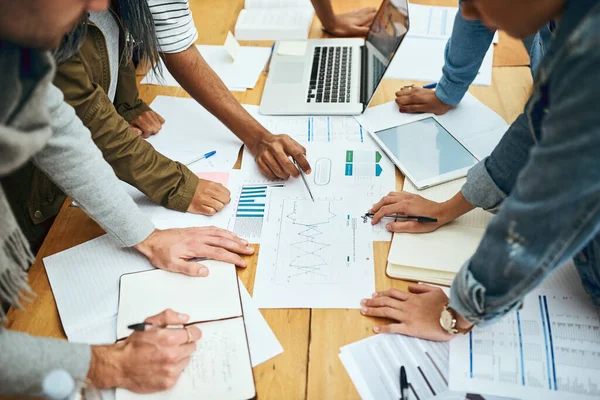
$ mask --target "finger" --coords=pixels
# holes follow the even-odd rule
[[[434,228],[431,226],[425,226],[417,221],[399,221],[401,222],[395,221],[397,222],[391,222],[386,224],[386,228],[389,232],[402,233],[415,233],[427,231],[427,230],[423,228]]]
[[[203,277],[208,276],[209,271],[208,271],[207,267],[199,263],[192,261],[184,260],[179,258],[175,258],[168,263],[164,269],[169,271],[191,276]],[[203,257],[203,255],[194,255],[191,257]]]
[[[434,291],[441,290],[440,288],[432,286],[425,284],[409,284],[408,286],[408,290],[412,293],[418,294],[427,293]]]
[[[177,325],[185,323],[189,320],[189,316],[186,314],[176,312],[169,308],[156,315],[151,316],[146,318],[144,322],[151,324],[155,326],[172,325]]]
[[[400,111],[404,113],[413,113],[428,112],[428,111],[430,107],[426,104],[411,104],[413,105],[409,105],[400,107]]]
[[[271,149],[271,153],[275,158],[277,162],[281,167],[287,175],[285,179],[286,179],[290,176],[297,178],[300,174],[298,169],[293,162],[289,159],[290,152],[286,145],[281,150],[277,149]]]
[[[369,211],[373,213],[376,212],[382,207],[387,204],[390,204],[396,201],[398,201],[398,197],[404,196],[406,194],[403,192],[391,192],[386,196],[382,197],[382,198],[379,202],[375,203]]]
[[[135,126],[141,130],[143,131],[141,132],[147,133],[150,131],[150,127],[143,114],[137,118],[133,121],[132,121],[131,125]]]
[[[369,33],[370,27],[368,26],[354,26],[352,31],[353,33],[353,35],[360,36],[364,36]]]
[[[155,111],[153,111],[154,114],[157,118],[161,124],[161,125],[165,123],[166,122],[164,118],[158,113]]]
[[[256,159],[256,163],[259,168],[261,171],[268,179],[273,180],[277,180],[279,179],[275,173],[272,170],[269,165],[267,165],[260,157]]]
[[[185,357],[188,357],[190,346],[182,347],[190,344],[195,345],[196,341],[200,339],[201,333],[197,327],[193,326],[189,326],[179,329],[172,328],[158,329],[153,331],[147,332],[146,338],[164,347],[177,347],[172,353],[172,362],[176,362]]]
[[[403,302],[394,298],[387,296],[380,296],[369,299],[363,299],[360,304],[364,307],[390,307],[400,311],[404,311],[404,306]]]
[[[247,266],[246,262],[237,254],[224,248],[220,247],[216,247],[208,245],[200,246],[200,247],[196,257],[205,257],[213,260],[227,262],[243,268]],[[248,250],[244,249],[244,253]]]
[[[209,216],[215,215],[218,211],[214,208],[210,207],[206,205],[194,205],[188,209],[188,212],[195,214],[197,214]]]
[[[159,128],[162,124],[159,119],[156,113],[152,111],[148,111],[150,112],[147,112],[147,115],[153,125]]]
[[[236,241],[245,245],[249,243],[246,240],[242,239],[234,233],[228,230],[220,228],[213,226],[205,227],[189,228],[194,231],[193,234],[198,238],[202,238],[207,235],[223,237],[231,240]]]
[[[404,200],[399,196],[394,200],[387,200],[391,202],[380,207],[373,217],[372,221],[374,225],[379,222],[384,217],[391,214],[405,214],[405,209]]]
[[[226,187],[219,183],[210,181],[200,180],[204,181],[207,186],[207,191],[211,194],[213,198],[225,204],[229,204],[231,195],[230,191]]]
[[[260,155],[265,164],[269,166],[270,170],[280,179],[287,179],[290,175],[284,171],[281,166],[270,152],[266,151]]]
[[[374,293],[374,297],[386,296],[389,297],[402,301],[406,301],[411,297],[410,293],[396,289],[389,289],[387,290]]]
[[[361,309],[361,314],[368,316],[375,317],[386,318],[401,322],[404,320],[405,312],[395,309],[391,307],[367,307],[363,306]]]
[[[402,323],[397,323],[393,324],[376,326],[373,329],[375,333],[393,333],[405,335],[410,336],[409,330],[406,324]]]
[[[213,215],[217,212],[223,209],[225,205],[225,203],[215,198],[215,196],[211,194],[212,195],[205,196],[201,196],[198,200],[198,204],[199,202],[202,206],[207,207],[210,209],[214,209],[216,211],[209,215]]]
[[[131,130],[135,132],[137,134],[143,137],[143,132],[138,128],[132,125],[130,125]]]
[[[292,155],[293,158],[304,172],[308,174],[312,172],[310,164],[307,159],[305,154],[305,150],[304,152],[298,152]]]

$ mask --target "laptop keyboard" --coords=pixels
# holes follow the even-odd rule
[[[352,52],[352,47],[338,46],[322,46],[315,47],[307,98],[307,103],[350,103]]]

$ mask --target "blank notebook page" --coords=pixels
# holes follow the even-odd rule
[[[131,332],[126,326],[142,322],[148,317],[159,313],[168,308],[190,315],[189,322],[200,322],[242,316],[242,311],[237,277],[234,265],[222,262],[209,260],[201,262],[209,269],[209,275],[205,277],[192,277],[162,270],[156,270],[140,273],[129,274],[121,276],[117,333],[118,338],[127,337]]]

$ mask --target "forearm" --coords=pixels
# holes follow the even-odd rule
[[[34,337],[24,333],[16,332],[0,328],[0,357],[2,361],[0,365],[0,393],[4,395],[29,396],[42,396],[42,383],[45,376],[51,371],[59,368],[67,370],[75,379],[84,380],[88,373],[91,359],[90,345],[72,343],[62,340],[48,338]]]
[[[238,137],[247,145],[252,148],[270,133],[261,125],[244,109],[219,78],[204,60],[195,46],[191,46],[186,50],[180,53],[164,54],[165,63],[169,71],[181,85],[193,98],[221,121]]]
[[[335,20],[335,14],[332,7],[330,0],[310,0],[314,8],[316,13],[320,20],[325,30],[329,30],[327,29],[334,24]]]
[[[458,193],[448,200],[440,204],[440,211],[441,222],[444,224],[448,223],[456,219],[474,209],[475,207],[466,200],[461,192]]]

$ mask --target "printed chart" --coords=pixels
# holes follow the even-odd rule
[[[360,213],[349,199],[338,197],[318,197],[314,201],[301,196],[289,196],[286,190],[270,189],[270,200],[265,221],[255,284],[255,300],[260,308],[359,308],[361,299],[371,294],[374,288],[372,240],[371,227],[359,221]]]
[[[230,224],[229,229],[236,233],[236,234],[252,243],[258,243],[260,240],[265,212],[265,208],[267,197],[267,189],[275,187],[284,187],[285,183],[262,183],[258,184],[244,184],[241,188],[237,200],[235,212],[235,217]]]

